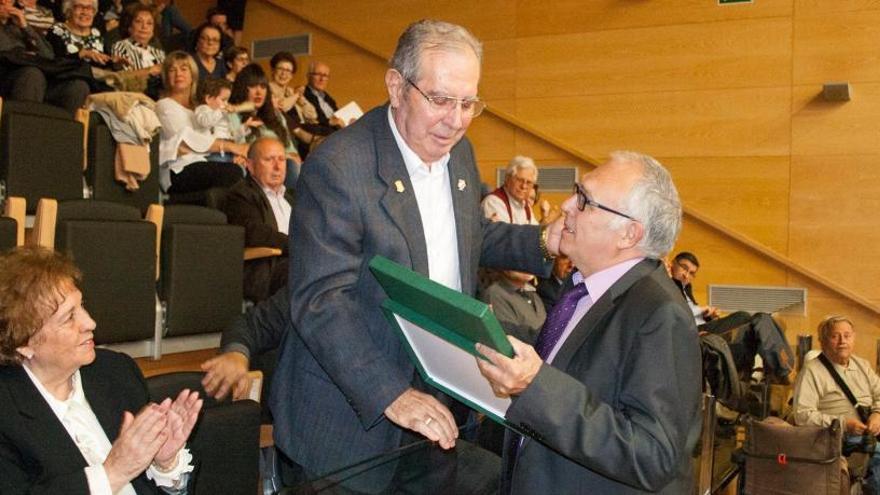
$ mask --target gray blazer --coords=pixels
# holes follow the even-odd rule
[[[646,492],[678,495],[692,493],[691,454],[700,433],[701,359],[695,323],[678,290],[658,260],[644,260],[627,272],[588,311],[565,342],[551,365],[544,365],[524,393],[514,400],[506,418],[530,434],[523,444],[511,477],[503,481],[510,484],[508,493],[526,494],[549,493],[633,494]]]
[[[269,401],[275,420],[275,443],[286,455],[310,472],[320,474],[396,448],[401,442],[403,430],[384,418],[383,410],[414,383],[414,366],[379,308],[386,295],[367,268],[372,256],[380,254],[424,274],[429,274],[424,233],[413,188],[388,122],[387,105],[369,111],[354,124],[332,135],[307,158],[296,186],[296,202],[290,230],[290,279],[291,317],[296,330],[286,334]],[[464,138],[451,151],[449,166],[463,292],[473,294],[477,285],[477,266],[503,267],[546,274],[550,269],[539,252],[539,228],[487,222],[480,211],[480,181],[470,143]],[[359,480],[379,486],[391,476],[386,472]],[[403,192],[398,192],[397,181],[403,184]]]

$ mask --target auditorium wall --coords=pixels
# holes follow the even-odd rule
[[[587,170],[586,156],[600,163],[612,149],[634,149],[654,155],[672,171],[687,209],[709,219],[709,224],[688,215],[677,248],[696,252],[703,265],[695,285],[697,297],[705,300],[708,283],[806,287],[809,292],[807,315],[784,317],[788,337],[815,332],[816,323],[827,313],[846,313],[856,321],[858,333],[857,353],[873,360],[880,331],[877,309],[880,304],[880,262],[876,261],[880,235],[880,168],[875,162],[880,109],[880,63],[875,53],[880,45],[880,4],[866,0],[768,0],[721,6],[714,0],[682,0],[675,2],[639,2],[616,0],[534,2],[505,0],[410,2],[318,0],[249,0],[244,41],[301,33],[312,34],[312,55],[301,58],[300,78],[310,59],[320,59],[332,66],[331,92],[340,103],[356,100],[365,109],[384,102],[384,64],[405,24],[422,17],[436,17],[464,24],[485,42],[481,95],[501,116],[489,113],[476,119],[468,133],[475,146],[484,180],[494,184],[494,170],[515,154],[532,155],[540,165],[575,165]],[[831,104],[820,99],[823,82],[846,81],[852,85],[852,101]],[[811,274],[847,290],[866,304],[857,303],[820,283]],[[724,232],[735,233],[746,242],[734,240]],[[548,195],[558,203],[564,194]]]

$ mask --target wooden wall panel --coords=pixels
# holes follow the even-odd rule
[[[768,17],[791,16],[792,0],[762,0],[747,4],[719,5],[716,0],[677,0],[673,2],[651,1],[592,0],[555,0],[550,7],[547,2],[536,2],[528,0],[517,0],[517,35],[521,37],[547,34],[580,32],[648,26],[695,23],[708,23],[721,20]]]
[[[517,116],[547,133],[570,143],[589,155],[598,155],[616,149],[633,149],[659,156],[775,156],[789,154],[789,89],[783,88],[644,93],[556,98],[517,99]]]
[[[832,17],[832,14],[854,12],[865,12],[873,10],[880,10],[880,3],[876,0],[835,0],[831,1],[825,0],[794,0],[794,13],[796,18],[800,18],[813,16]]]
[[[880,192],[880,154],[860,156],[853,155],[837,156],[806,156],[793,158],[792,175],[792,189],[799,192],[791,197],[790,257],[833,280],[845,281],[848,288],[864,296],[880,302],[880,262],[877,257],[880,252]]]
[[[517,98],[646,92],[698,89],[777,86],[790,84],[791,21],[783,18],[662,26],[636,29],[595,31],[553,36],[521,38],[517,41]]]
[[[696,209],[736,231],[746,235],[777,252],[784,253],[788,251],[789,195],[790,179],[789,175],[790,161],[788,156],[775,157],[700,157],[696,158],[656,157],[665,165],[672,175],[684,205]]]
[[[877,48],[880,44],[880,32],[877,28],[880,23],[880,10],[828,13],[820,16],[799,19],[794,22],[797,39],[794,55],[794,84],[814,83],[821,87],[822,82],[840,81],[859,82],[880,80],[880,67],[877,56]],[[824,2],[830,6],[838,2]]]
[[[878,119],[880,115],[880,83],[853,84],[853,100],[848,102],[827,102],[820,98],[821,85],[797,86],[793,88],[793,98],[791,124],[792,128],[792,155],[801,156],[835,155],[848,154],[861,155],[877,153]]]

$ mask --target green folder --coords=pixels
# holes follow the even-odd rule
[[[455,290],[451,289],[382,256],[375,256],[368,266],[389,297],[382,304],[382,309],[391,326],[397,332],[416,367],[425,381],[502,424],[511,427],[503,418],[511,399],[495,397],[487,380],[479,372],[475,357],[484,358],[474,349],[477,342],[484,344],[509,357],[513,356],[514,352],[503,330],[488,305]]]

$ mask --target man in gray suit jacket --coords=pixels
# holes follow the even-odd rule
[[[403,32],[385,78],[390,103],[370,111],[352,125],[332,135],[308,157],[297,184],[295,210],[291,225],[290,280],[291,317],[295,330],[286,334],[270,396],[276,446],[309,478],[391,450],[410,439],[426,437],[444,448],[453,448],[458,431],[450,410],[417,380],[412,362],[380,310],[384,294],[367,266],[374,255],[383,255],[464,293],[475,293],[477,266],[504,267],[536,273],[549,273],[547,258],[558,246],[561,223],[543,233],[538,227],[485,222],[480,210],[480,180],[470,143],[462,135],[484,106],[477,96],[481,50],[479,42],[462,27],[435,21],[418,21]],[[381,492],[393,478],[393,470],[374,470],[359,477],[347,487],[364,492]]]
[[[677,288],[672,283],[659,259],[672,248],[681,226],[681,206],[669,173],[651,157],[631,152],[612,153],[610,161],[584,176],[574,195],[564,203],[565,222],[560,247],[577,268],[533,347],[511,338],[517,356],[511,360],[479,344],[477,349],[492,361],[478,360],[479,366],[497,394],[514,397],[505,418],[528,435],[522,438],[508,433],[503,482],[504,493],[688,494],[692,492],[691,454],[700,432],[701,357],[694,321]]]

